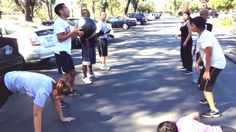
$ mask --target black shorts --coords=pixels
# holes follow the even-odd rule
[[[96,62],[96,56],[95,47],[82,47],[82,65],[89,65],[97,63]]]
[[[102,57],[100,56],[106,57],[108,54],[108,44],[107,39],[103,38],[105,39],[100,39],[102,38],[99,39],[98,48],[99,56]]]
[[[10,95],[11,96],[12,94],[14,93],[10,91],[6,86],[4,80],[4,76],[6,75],[1,75],[0,78],[0,108],[4,105]]]
[[[212,78],[208,81],[202,79],[204,78],[202,78],[205,71],[205,67],[203,67],[203,69],[201,71],[199,80],[200,84],[200,85],[199,89],[203,91],[213,92],[212,91],[213,87],[217,78],[219,74],[222,70],[223,69],[219,69],[214,67],[210,67],[210,78]]]
[[[66,52],[65,51],[61,51],[60,54],[55,54],[56,64],[57,64],[58,72],[61,74],[67,74],[71,72],[71,71],[75,69],[74,64],[72,58],[72,56]]]

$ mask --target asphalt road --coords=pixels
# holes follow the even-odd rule
[[[126,31],[116,30],[116,38],[112,40],[109,46],[109,53],[108,64],[112,69],[109,71],[102,71],[98,69],[98,62],[94,67],[96,78],[93,84],[89,85],[85,85],[81,80],[82,76],[81,71],[81,50],[73,50],[73,58],[76,65],[77,74],[75,83],[78,90],[85,94],[82,96],[69,97],[65,100],[72,106],[63,109],[65,115],[76,116],[76,121],[69,123],[62,123],[58,120],[57,115],[49,98],[44,108],[42,126],[43,132],[135,132],[155,132],[158,124],[163,121],[168,120],[176,121],[180,117],[196,111],[201,112],[207,111],[209,107],[198,104],[197,101],[201,98],[201,94],[192,81],[192,77],[185,75],[177,69],[181,66],[179,54],[179,40],[174,39],[174,35],[178,32],[179,20],[175,19],[163,19],[149,23],[144,26],[137,26]],[[223,116],[218,118],[208,119],[202,119],[203,122],[213,125],[228,125],[236,128],[236,100],[235,96],[236,94],[235,85],[236,65],[227,59],[227,67],[220,75],[216,84],[214,93],[218,108],[223,112]],[[0,111],[0,132],[33,132],[32,109],[32,98],[25,96],[13,95]],[[59,77],[54,59],[45,64],[40,63],[28,65],[25,69],[31,71],[42,73],[50,76],[56,79]],[[226,36],[227,43],[235,43],[232,41],[228,41]]]

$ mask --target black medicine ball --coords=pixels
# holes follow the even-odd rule
[[[81,17],[83,18],[80,18],[78,23],[79,27],[83,28],[82,29],[81,31],[85,32],[84,33],[84,35],[82,37],[86,39],[89,39],[96,35],[96,23],[91,18],[85,17]]]

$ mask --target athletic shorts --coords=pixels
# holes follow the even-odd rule
[[[99,39],[98,48],[99,56],[102,57],[100,56],[106,57],[108,54],[108,44],[107,39],[103,38],[105,39],[100,39],[102,38]]]
[[[96,56],[95,47],[82,47],[82,65],[89,65],[97,63],[96,62]]]
[[[199,83],[200,81],[200,87],[199,89],[203,91],[205,91],[212,92],[213,88],[214,85],[217,78],[219,74],[222,70],[223,69],[219,69],[214,67],[210,67],[210,80],[208,81],[202,79],[204,78],[202,78],[205,71],[205,67],[202,68],[204,69],[202,69],[200,74],[200,78]]]
[[[0,108],[4,105],[10,95],[11,96],[12,94],[14,93],[10,91],[6,86],[4,80],[4,76],[6,75],[1,75],[0,78]]]
[[[72,56],[66,52],[65,51],[61,51],[60,54],[55,53],[57,54],[55,54],[56,63],[58,70],[59,73],[62,74],[67,74],[71,71],[75,69],[74,64],[72,58]]]

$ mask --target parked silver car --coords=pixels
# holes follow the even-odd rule
[[[54,48],[56,40],[53,31],[54,30],[50,27],[44,26],[39,24],[35,24],[30,22],[20,22],[10,21],[0,20],[0,26],[2,30],[2,34],[4,37],[15,38],[17,39],[17,41],[19,52],[23,57],[26,64],[27,63],[32,62],[47,61],[52,57],[54,57]]]

